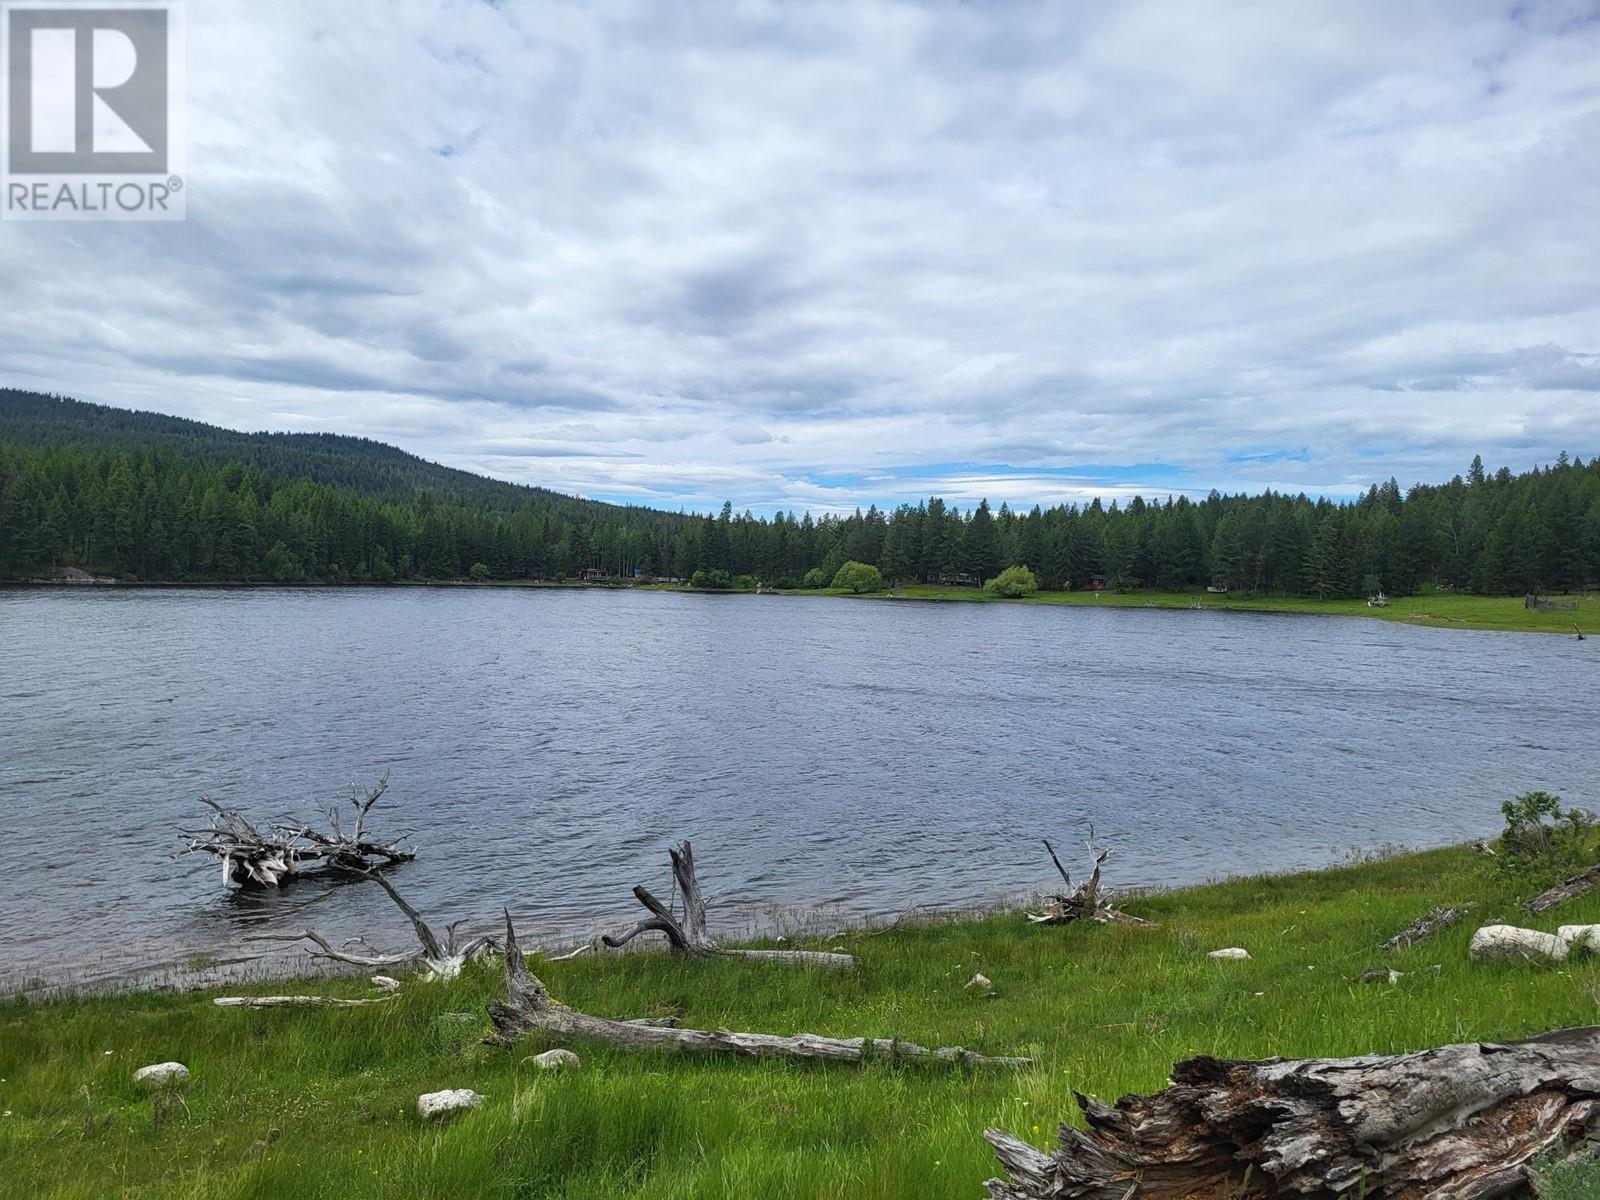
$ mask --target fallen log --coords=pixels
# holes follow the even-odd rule
[[[349,999],[316,995],[246,996],[213,998],[213,1005],[220,1007],[255,1008],[278,1007],[356,1007],[388,1003],[398,997],[392,993],[381,997]]]
[[[1062,924],[1087,919],[1100,923],[1147,925],[1146,921],[1120,910],[1100,893],[1102,867],[1112,853],[1110,847],[1099,851],[1095,846],[1092,825],[1086,845],[1093,860],[1093,869],[1088,879],[1072,892],[1048,896],[1051,902],[1039,912],[1027,912],[1027,919],[1033,924]],[[1041,840],[1068,889],[1072,887],[1070,875],[1061,862],[1048,839]]]
[[[201,802],[213,810],[206,828],[181,831],[188,842],[179,854],[208,853],[221,859],[224,882],[247,887],[276,888],[309,867],[322,867],[360,872],[379,864],[390,865],[415,859],[416,849],[376,840],[367,834],[364,821],[388,787],[388,774],[363,795],[352,791],[349,801],[356,813],[354,827],[346,833],[337,806],[330,806],[328,830],[315,829],[301,822],[274,823],[262,830],[238,812],[202,795]]]
[[[981,1066],[1018,1067],[1028,1065],[1027,1058],[989,1057],[957,1047],[930,1048],[896,1039],[872,1038],[833,1038],[803,1033],[790,1036],[755,1033],[685,1029],[598,1017],[578,1012],[553,999],[541,981],[528,970],[507,911],[505,949],[508,996],[506,1002],[490,1002],[487,1010],[497,1032],[488,1039],[489,1044],[509,1046],[526,1035],[541,1035],[556,1041],[572,1038],[596,1040],[630,1051],[659,1051],[754,1058],[780,1057],[795,1060],[863,1063],[879,1059],[892,1060],[921,1059]]]
[[[447,927],[443,941],[379,870],[361,872],[377,882],[410,922],[418,940],[418,948],[389,954],[355,955],[334,947],[323,935],[310,928],[291,934],[259,934],[250,940],[263,941],[312,942],[318,949],[305,949],[308,956],[368,968],[387,968],[414,964],[422,967],[422,977],[427,980],[446,980],[458,977],[466,963],[493,952],[498,946],[491,936],[479,936],[458,942],[457,932],[462,922],[456,922]]]
[[[691,843],[686,840],[669,851],[676,888],[683,901],[684,913],[680,919],[641,884],[633,889],[634,896],[652,915],[621,936],[602,935],[602,941],[611,948],[620,948],[642,933],[657,932],[665,935],[673,952],[691,955],[740,958],[796,966],[814,966],[828,969],[847,970],[857,967],[857,960],[849,954],[796,950],[750,950],[722,948],[709,936],[705,901],[696,875]]]
[[[1384,953],[1393,953],[1422,941],[1456,924],[1468,914],[1468,908],[1441,906],[1414,920],[1403,930],[1386,941],[1381,948]]]
[[[1181,1197],[1340,1197],[1479,1200],[1527,1188],[1532,1159],[1570,1152],[1594,1126],[1600,1094],[1600,1028],[1581,1028],[1508,1043],[1466,1043],[1410,1054],[1332,1059],[1227,1061],[1202,1056],[1176,1065],[1170,1087],[1150,1095],[1125,1097],[1112,1107],[1078,1095],[1088,1129],[1061,1127],[1058,1147],[1049,1155],[999,1129],[985,1134],[1010,1178],[987,1181],[991,1200],[1177,1200]]]
[[[1574,875],[1534,897],[1525,904],[1529,912],[1538,914],[1567,901],[1587,893],[1600,883],[1600,863]]]

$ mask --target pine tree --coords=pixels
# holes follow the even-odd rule
[[[980,502],[966,526],[963,550],[963,563],[966,571],[976,576],[980,586],[1000,571],[1000,558],[995,525],[986,498]]]

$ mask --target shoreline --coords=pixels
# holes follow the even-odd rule
[[[111,959],[83,960],[52,977],[28,977],[26,967],[0,972],[0,1005],[15,1001],[33,1005],[146,994],[183,995],[257,986],[306,985],[365,978],[372,970],[304,957],[302,944],[287,944],[282,950],[253,954],[240,942],[203,949],[153,951],[149,957],[121,962]],[[742,909],[719,942],[727,948],[762,948],[876,935],[894,927],[984,923],[1039,906],[1047,895],[1047,881],[1031,889],[1002,892],[967,902],[934,903],[850,915],[818,903],[763,907],[764,917]],[[1197,891],[1255,881],[1288,880],[1428,854],[1465,850],[1471,843],[1454,841],[1421,845],[1352,847],[1326,862],[1233,874],[1214,874],[1184,884],[1106,884],[1105,894],[1119,901],[1182,898]],[[630,923],[596,916],[587,922],[588,934],[561,929],[539,937],[530,915],[511,913],[519,927],[533,931],[529,953],[565,953],[584,945],[595,946],[603,933],[617,933]],[[664,950],[664,946],[640,942],[621,950],[601,951],[599,958]],[[498,923],[464,926],[466,935],[498,932]]]
[[[833,971],[651,952],[528,962],[553,997],[578,1012],[619,1019],[672,1019],[682,1028],[900,1040],[1031,1060],[1018,1071],[976,1071],[936,1064],[807,1065],[636,1052],[581,1036],[528,1036],[509,1050],[488,1045],[489,1007],[507,995],[504,963],[484,960],[452,980],[427,982],[403,972],[399,991],[381,992],[362,976],[234,983],[190,992],[139,992],[23,1003],[0,999],[0,1147],[18,1195],[99,1195],[92,1172],[114,1165],[119,1194],[200,1200],[232,1195],[502,1195],[507,1179],[539,1181],[538,1196],[593,1196],[846,1195],[840,1184],[890,1200],[977,1195],[996,1167],[983,1130],[1002,1127],[1047,1148],[1082,1094],[1104,1099],[1162,1088],[1176,1061],[1198,1055],[1244,1060],[1406,1053],[1458,1042],[1501,1042],[1591,1023],[1600,959],[1578,956],[1560,965],[1473,961],[1467,945],[1478,926],[1503,922],[1542,930],[1600,919],[1600,891],[1531,917],[1523,903],[1542,883],[1517,884],[1467,847],[1373,856],[1322,870],[1252,876],[1119,900],[1119,907],[1149,924],[1032,925],[1016,910],[787,939],[784,949],[844,950],[859,961],[856,971]],[[467,1087],[483,1097],[480,1110],[435,1127],[416,1116],[418,1094]],[[245,1009],[215,1005],[220,995],[307,994],[377,1003],[369,1007]],[[1387,954],[1383,943],[1442,904],[1470,908],[1469,915],[1429,939]],[[134,1071],[161,1062],[181,1062],[190,1074],[165,1101],[134,1084]],[[533,1055],[556,1046],[579,1056],[566,1071],[543,1072]]]
[[[888,602],[957,603],[1298,615],[1365,618],[1416,627],[1498,632],[1560,634],[1576,640],[1600,634],[1600,592],[1556,597],[1552,609],[1528,609],[1523,598],[1434,591],[1390,599],[1385,607],[1370,607],[1363,599],[1319,600],[1294,596],[1147,591],[1041,592],[1022,598],[1003,598],[973,587],[909,585],[859,595],[840,589],[786,589],[757,592],[649,582],[616,584],[535,580],[431,580],[322,582],[228,581],[129,581],[103,578],[88,580],[0,580],[0,590],[295,590],[389,590],[394,589],[620,591],[640,590],[654,593],[729,596],[769,595]]]

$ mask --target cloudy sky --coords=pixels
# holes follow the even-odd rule
[[[0,382],[254,429],[324,430],[376,437],[442,462],[575,493],[668,506],[830,509],[939,494],[967,503],[1275,487],[1345,496],[1375,478],[1445,479],[1480,451],[1493,469],[1600,449],[1600,3],[1548,3],[785,4],[555,4],[502,0],[193,0],[188,17],[188,215],[185,224],[0,224]]]

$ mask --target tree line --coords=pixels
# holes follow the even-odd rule
[[[502,493],[445,501],[423,487],[404,499],[305,478],[286,478],[246,462],[214,463],[167,446],[0,445],[0,579],[42,578],[69,566],[131,580],[327,582],[470,578],[553,581],[581,576],[699,578],[729,585],[743,576],[774,587],[827,585],[848,561],[876,566],[890,586],[915,582],[984,583],[1009,566],[1028,566],[1045,589],[1219,587],[1335,598],[1383,590],[1399,596],[1429,584],[1492,594],[1571,591],[1600,583],[1600,462],[1567,459],[1515,476],[1503,468],[1491,476],[1477,458],[1464,476],[1403,491],[1393,479],[1346,503],[1276,493],[1067,505],[1023,511],[981,503],[964,513],[941,499],[841,516],[721,514],[693,516],[603,505],[576,511]]]

